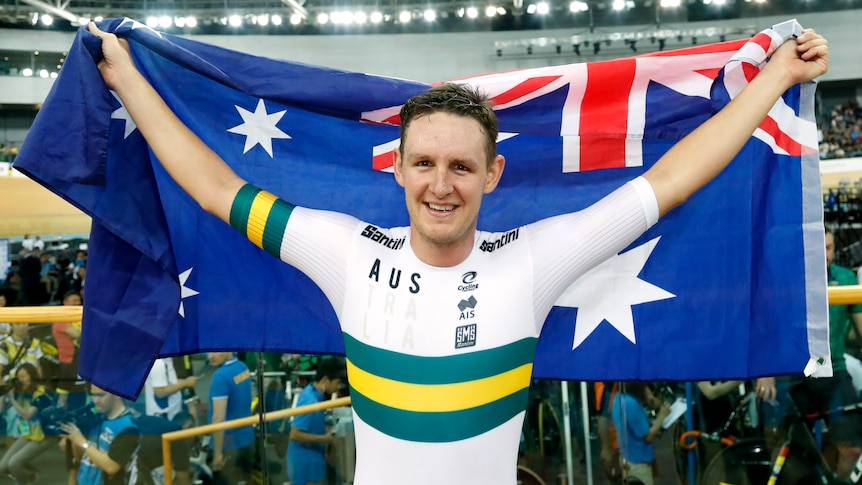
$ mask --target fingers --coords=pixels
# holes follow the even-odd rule
[[[818,34],[812,29],[804,29],[802,35],[797,37],[797,51],[802,59],[807,61],[817,57],[821,57],[828,56],[828,42],[823,36]]]

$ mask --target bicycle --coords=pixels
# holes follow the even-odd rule
[[[760,438],[739,440],[723,450],[712,461],[704,473],[699,485],[810,485],[819,483],[826,485],[862,485],[862,456],[857,460],[853,471],[848,479],[839,478],[816,442],[808,423],[838,413],[862,411],[862,402],[850,405],[824,412],[802,415],[793,404],[788,415],[789,423],[787,437],[777,453]]]
[[[688,458],[689,452],[695,452],[694,467],[695,483],[699,482],[704,470],[716,453],[727,447],[732,446],[736,441],[746,437],[746,431],[752,431],[745,417],[749,409],[757,401],[754,393],[749,392],[739,400],[721,426],[712,432],[697,430],[683,431],[685,424],[683,420],[678,421],[674,426],[673,435],[674,454],[677,472],[680,483],[687,483],[689,462]]]

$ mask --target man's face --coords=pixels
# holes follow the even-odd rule
[[[11,331],[13,336],[20,340],[24,338],[28,334],[29,330],[29,324],[25,323],[19,323],[15,324],[11,324]]]
[[[332,394],[336,392],[340,389],[341,379],[339,378],[332,379],[328,378],[324,378],[324,385],[326,394]]]
[[[208,356],[210,363],[213,367],[219,367],[227,360],[232,356],[232,352],[209,352]]]
[[[449,247],[472,246],[474,233],[483,195],[494,190],[502,173],[504,162],[501,156],[496,157],[489,168],[487,164],[484,135],[478,122],[474,119],[443,112],[436,112],[416,118],[412,121],[403,140],[402,153],[397,153],[395,163],[396,180],[404,187],[407,207],[410,216],[414,250],[421,250],[415,244],[420,244],[426,248],[443,249]]]
[[[645,390],[645,402],[647,406],[652,409],[658,409],[661,405],[661,399],[653,392],[651,388],[647,387]]]
[[[99,413],[105,414],[112,410],[116,401],[120,399],[119,397],[105,391],[94,385],[91,385],[91,396],[94,406]]]
[[[834,257],[834,252],[835,248],[834,243],[834,237],[832,233],[825,233],[826,249],[826,260],[827,266],[832,264]]]

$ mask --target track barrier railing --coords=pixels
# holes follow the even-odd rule
[[[32,323],[41,324],[82,320],[83,306],[30,306],[28,307],[0,307],[0,323]],[[170,456],[170,445],[172,441],[184,439],[219,431],[260,424],[261,418],[257,414],[244,418],[162,434],[162,447],[165,472],[165,485],[172,485],[172,472]],[[350,405],[350,396],[299,407],[263,413],[263,420],[267,422],[323,410]],[[862,286],[833,286],[827,288],[829,304],[862,304]]]

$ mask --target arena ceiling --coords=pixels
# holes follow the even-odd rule
[[[861,8],[862,0],[587,0],[573,2],[569,0],[98,0],[0,0],[0,27],[66,30],[77,29],[79,18],[112,17],[131,17],[144,22],[149,18],[162,18],[165,23],[157,28],[174,33],[222,34],[264,33],[273,34],[321,34],[523,30],[550,28],[576,28],[588,30],[625,25],[662,25],[689,22],[805,13]],[[195,18],[196,26],[176,26],[177,19],[186,19]],[[45,13],[56,19],[51,26],[44,26],[40,20]],[[323,25],[317,19],[324,13],[331,20]],[[380,22],[371,22],[374,12],[380,13]],[[295,25],[290,22],[291,17],[303,17]],[[237,21],[240,25],[230,25],[232,15]],[[485,14],[493,9],[493,16]]]

